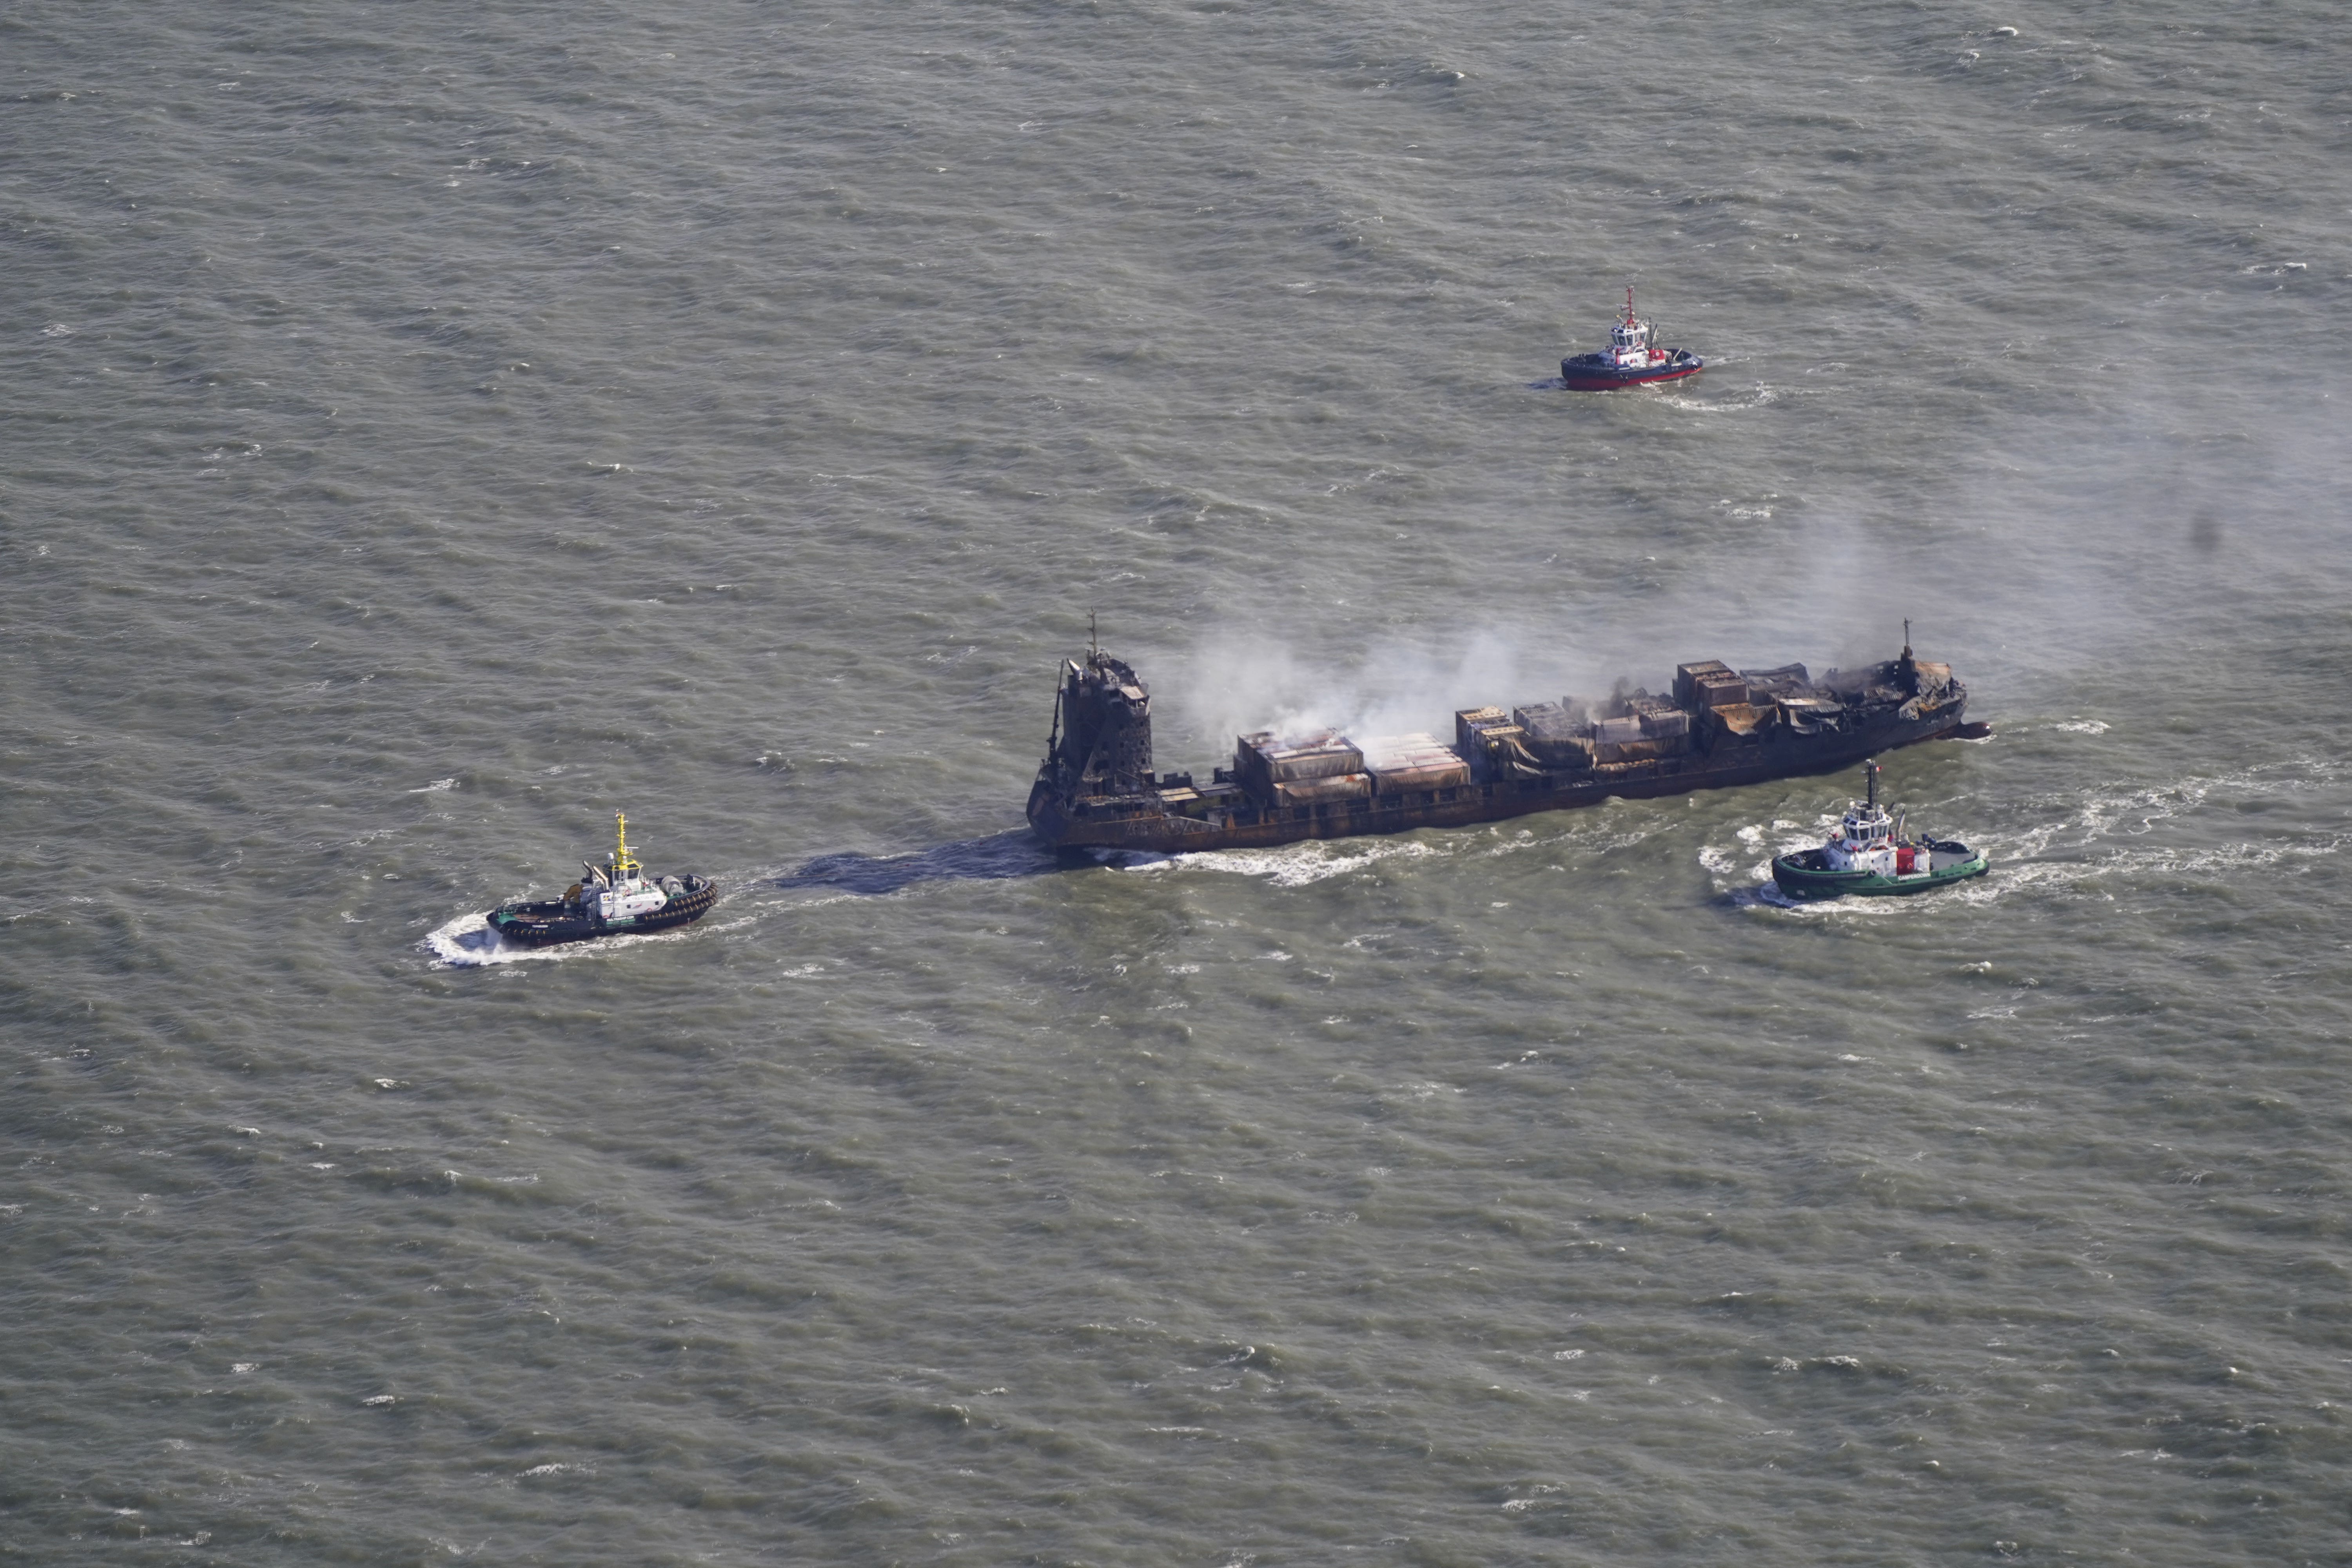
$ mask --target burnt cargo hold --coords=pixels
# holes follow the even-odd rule
[[[1450,747],[1430,733],[1355,738],[1327,731],[1286,738],[1266,731],[1239,736],[1232,763],[1200,784],[1191,773],[1153,773],[1149,692],[1129,665],[1097,650],[1064,663],[1049,749],[1028,799],[1027,818],[1042,839],[1055,847],[1175,852],[1459,826],[1624,798],[1668,795],[1847,768],[1881,751],[1961,732],[1967,692],[1947,665],[1917,660],[1907,644],[1897,659],[1812,679],[1802,665],[1740,671],[1715,659],[1678,666],[1671,696],[1638,690],[1588,703],[1573,698],[1459,710]]]

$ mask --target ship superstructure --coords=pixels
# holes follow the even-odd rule
[[[1202,784],[1192,773],[1153,773],[1149,692],[1130,666],[1096,648],[1064,664],[1048,752],[1029,796],[1028,821],[1055,847],[1182,851],[1456,826],[1627,797],[1658,796],[1846,768],[1878,752],[1963,731],[1966,689],[1946,664],[1917,660],[1907,642],[1897,659],[1812,679],[1802,665],[1739,671],[1717,659],[1679,665],[1670,695],[1637,689],[1591,702],[1575,698],[1457,710],[1451,745],[1428,733],[1357,737],[1328,731],[1291,736],[1264,731],[1238,736],[1233,759]]]

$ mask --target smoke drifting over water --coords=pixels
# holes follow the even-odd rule
[[[1908,618],[1922,656],[1953,662],[1972,679],[2041,684],[2085,663],[2130,665],[2187,636],[2218,635],[2291,583],[2339,597],[2352,574],[2342,547],[2352,475],[2352,400],[2317,390],[2264,423],[2210,423],[2212,408],[2160,404],[2112,428],[2078,416],[2074,431],[2049,425],[1954,456],[1943,493],[1872,506],[1827,495],[1784,497],[1765,541],[1743,530],[1625,566],[1634,580],[1622,591],[1543,605],[1530,593],[1499,590],[1408,619],[1384,615],[1375,636],[1341,604],[1307,605],[1289,619],[1330,626],[1331,643],[1312,648],[1267,632],[1265,617],[1219,624],[1143,674],[1156,684],[1170,736],[1223,752],[1236,732],[1269,728],[1288,735],[1327,727],[1364,734],[1446,729],[1455,708],[1604,695],[1621,679],[1660,690],[1677,663],[1714,657],[1747,668],[1801,661],[1817,675],[1893,658]]]
[[[1512,642],[1491,631],[1472,634],[1450,660],[1436,649],[1412,650],[1392,647],[1369,651],[1355,668],[1340,669],[1308,660],[1293,649],[1243,628],[1213,635],[1197,651],[1198,665],[1175,671],[1157,689],[1167,694],[1172,733],[1187,744],[1197,737],[1229,752],[1234,735],[1269,728],[1283,735],[1301,735],[1328,727],[1361,736],[1433,731],[1451,743],[1451,711],[1486,700],[1463,697],[1464,692],[1516,689],[1528,681]]]

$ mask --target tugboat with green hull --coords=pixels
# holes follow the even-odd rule
[[[583,861],[584,877],[557,900],[508,903],[488,914],[488,924],[503,940],[531,945],[548,945],[590,940],[609,935],[652,933],[689,923],[708,912],[718,900],[718,888],[710,879],[691,874],[647,878],[625,844],[625,816],[616,811],[617,846],[604,867]]]
[[[1958,841],[1905,837],[1903,817],[1889,815],[1878,799],[1878,763],[1866,761],[1867,799],[1850,804],[1839,827],[1822,847],[1780,856],[1770,865],[1775,882],[1783,893],[1794,899],[1821,900],[1848,895],[1869,896],[1906,895],[1948,886],[1987,873],[1990,864],[1984,853]]]

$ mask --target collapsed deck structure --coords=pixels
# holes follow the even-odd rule
[[[1233,762],[1202,785],[1191,773],[1153,773],[1149,691],[1129,665],[1097,649],[1064,664],[1049,750],[1028,798],[1027,818],[1043,841],[1057,848],[1180,852],[1460,826],[1625,797],[1660,796],[1846,768],[1881,751],[1961,733],[1967,691],[1947,665],[1916,659],[1907,641],[1897,658],[1812,679],[1802,664],[1742,671],[1713,659],[1678,666],[1671,696],[1637,689],[1591,702],[1572,699],[1457,710],[1451,746],[1428,733],[1357,738],[1328,731],[1286,737],[1264,731],[1238,736]]]

